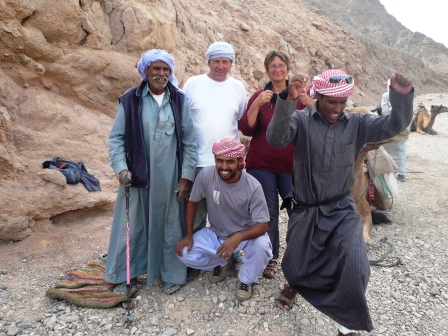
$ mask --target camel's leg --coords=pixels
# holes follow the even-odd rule
[[[373,226],[371,214],[370,213],[367,217],[363,217],[362,223],[363,227],[363,237],[367,245],[372,243],[370,236],[370,233]]]
[[[357,203],[358,211],[362,217],[363,235],[364,240],[367,244],[371,244],[370,232],[371,232],[373,225],[370,206],[366,198],[363,198]]]
[[[365,192],[369,184],[369,176],[367,170],[364,166],[364,160],[368,151],[372,149],[366,147],[360,151],[354,165],[354,174],[355,178],[354,183],[351,190],[353,199],[357,202],[357,207],[358,211],[362,217],[363,233],[363,237],[366,243],[369,244],[371,243],[370,234],[372,227],[372,220],[370,206],[365,196]]]
[[[424,112],[420,112],[418,116],[417,123],[417,133],[422,134],[424,134]]]

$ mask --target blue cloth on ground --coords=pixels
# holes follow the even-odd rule
[[[76,184],[80,182],[89,192],[94,191],[101,191],[100,186],[99,180],[89,173],[82,162],[77,163],[72,161],[62,159],[59,157],[55,157],[51,162],[50,166],[48,168],[60,171],[66,178],[67,184]],[[56,166],[60,162],[68,164],[63,168],[61,169]]]

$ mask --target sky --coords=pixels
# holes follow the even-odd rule
[[[442,43],[448,48],[448,0],[380,0],[389,14],[393,16],[403,25],[412,31],[416,31],[422,33],[436,41]]]

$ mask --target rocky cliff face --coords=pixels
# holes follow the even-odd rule
[[[388,14],[385,8],[379,1],[365,0],[304,0],[304,2],[316,7],[324,14],[351,32],[356,35],[362,35],[373,40],[379,47],[383,46],[397,50],[422,60],[425,66],[441,74],[446,78],[448,75],[448,49],[441,43],[435,41],[421,33],[411,31],[405,27],[392,16]],[[429,90],[434,90],[433,82],[430,77],[424,84],[430,85]],[[389,62],[392,60],[386,58],[384,59],[379,59],[384,62]],[[415,66],[414,62],[410,61],[409,66]],[[423,91],[428,88],[422,87]]]
[[[447,79],[428,67],[418,58],[395,50],[393,45],[379,44],[359,33],[355,34],[322,11],[308,5],[302,1],[287,0],[275,3],[264,0],[195,1],[191,0],[81,0],[77,1],[37,0],[2,0],[0,4],[0,173],[0,240],[21,240],[36,230],[50,230],[54,218],[81,216],[85,213],[111,209],[115,200],[117,181],[108,163],[107,140],[117,105],[117,97],[128,88],[140,82],[134,69],[142,52],[152,48],[164,49],[172,53],[176,61],[176,74],[182,86],[187,78],[207,71],[204,54],[210,43],[221,40],[231,43],[236,51],[236,61],[231,74],[244,82],[249,94],[266,84],[262,59],[269,50],[281,49],[292,57],[292,73],[303,72],[312,76],[327,68],[343,68],[355,77],[357,87],[351,101],[356,104],[376,104],[384,88],[382,84],[394,70],[406,73],[413,78],[417,87],[430,86],[435,89],[447,84]],[[89,193],[82,185],[66,185],[63,176],[59,172],[42,169],[41,163],[56,156],[84,163],[88,171],[100,179],[102,191]]]

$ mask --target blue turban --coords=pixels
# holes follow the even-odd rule
[[[170,54],[163,50],[156,49],[152,49],[142,54],[142,55],[137,67],[137,73],[142,77],[142,81],[147,79],[145,72],[152,62],[158,61],[162,61],[169,65],[171,71],[170,72],[169,80],[174,86],[178,87],[178,81],[174,74],[174,58]]]
[[[235,53],[233,48],[229,43],[225,42],[216,42],[212,44],[211,44],[205,54],[207,62],[208,63],[211,59],[215,58],[224,57],[230,59],[230,60],[233,64],[235,60]]]

